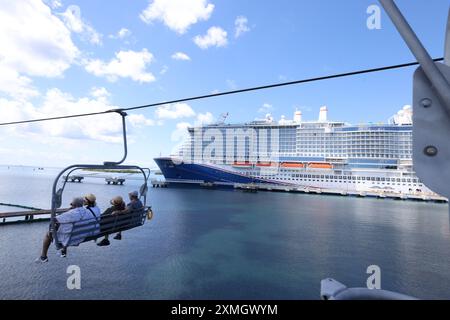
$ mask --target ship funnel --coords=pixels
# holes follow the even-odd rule
[[[296,110],[294,114],[294,122],[297,123],[301,123],[302,121],[302,112],[297,110]]]
[[[411,106],[409,105],[405,105],[401,110],[397,112],[397,114],[393,116],[393,123],[399,125],[411,125],[413,122],[413,111]]]
[[[327,114],[328,110],[326,106],[324,106],[320,108],[319,116],[319,120],[317,121],[322,122],[327,122]]]

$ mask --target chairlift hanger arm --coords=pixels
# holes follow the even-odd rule
[[[413,153],[414,171],[425,185],[435,192],[450,199],[450,190],[448,183],[450,176],[450,168],[448,164],[450,157],[450,147],[448,139],[450,133],[450,18],[446,26],[444,64],[434,62],[398,8],[393,0],[379,0],[383,6],[404,40],[421,65],[414,74],[413,87],[413,121],[414,125],[413,132]]]
[[[119,165],[125,161],[127,157],[127,144],[126,125],[126,119],[127,113],[122,110],[124,109],[117,109],[115,110],[110,110],[117,113],[121,116],[122,120],[123,143],[124,149],[124,154],[121,160],[117,162],[104,162],[104,165],[115,166],[115,165]]]
[[[421,66],[424,72],[432,84],[446,108],[447,113],[450,117],[450,87],[449,83],[439,69],[405,18],[393,0],[379,0],[400,34]],[[446,47],[445,58],[448,64],[450,52],[449,53],[450,47],[449,33],[447,30],[446,41]],[[450,28],[450,21],[448,25]]]
[[[448,66],[450,66],[450,8],[449,10],[447,24],[445,39],[444,58],[444,64]]]

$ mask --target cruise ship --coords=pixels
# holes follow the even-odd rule
[[[265,118],[242,124],[227,124],[223,121],[219,123],[188,128],[186,141],[175,155],[154,159],[168,183],[192,184],[226,186],[247,185],[282,186],[308,192],[331,192],[345,194],[382,194],[426,199],[439,196],[424,185],[413,171],[412,152],[412,108],[407,105],[384,124],[367,124],[353,125],[343,122],[329,121],[327,114],[328,110],[326,106],[320,108],[318,121],[303,121],[301,111],[295,111],[293,119],[288,121],[284,116],[277,122],[269,113]]]

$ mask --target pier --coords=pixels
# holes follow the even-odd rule
[[[110,184],[115,185],[123,185],[126,180],[123,178],[119,178],[113,177],[115,178],[110,177],[109,178],[105,178],[105,181],[109,186]]]
[[[201,183],[200,186],[204,188],[213,188],[217,185],[215,183],[211,182],[203,182],[205,183]]]
[[[51,210],[30,210],[28,211],[8,212],[0,213],[0,224],[7,224],[18,223],[38,221],[48,220],[51,218],[49,217],[45,217],[37,219],[35,219],[35,216],[48,216],[51,214]],[[58,209],[57,208],[56,213],[61,213],[65,212],[69,210],[68,208],[65,209]],[[23,218],[23,220],[19,220],[7,221],[8,218]]]
[[[437,195],[409,194],[404,194],[381,191],[349,191],[336,189],[310,188],[283,185],[261,184],[252,183],[250,184],[234,184],[234,189],[246,192],[271,191],[301,193],[310,194],[333,195],[361,197],[368,197],[384,199],[408,200],[432,202],[447,203],[448,199],[444,197]]]
[[[76,182],[81,183],[84,178],[84,176],[80,175],[73,175],[68,177],[64,176],[63,179],[66,179],[67,177],[67,181],[72,182]]]
[[[168,187],[168,183],[166,181],[158,180],[152,180],[151,183],[153,188],[166,188]]]

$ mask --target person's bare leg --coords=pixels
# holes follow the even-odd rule
[[[41,257],[47,257],[49,246],[50,248],[51,242],[51,238],[49,233],[47,233],[44,238],[43,243],[42,251],[41,253]]]

